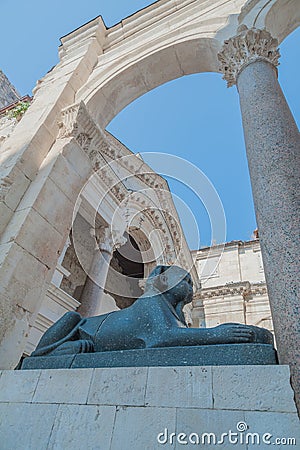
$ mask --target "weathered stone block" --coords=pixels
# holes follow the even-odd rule
[[[88,398],[88,404],[136,406],[143,406],[145,402],[146,382],[147,378],[148,368],[106,368],[102,369],[95,369]]]
[[[85,178],[82,178],[76,170],[64,156],[59,155],[53,167],[49,176],[54,182],[64,193],[73,203],[77,198],[80,191],[85,181]],[[80,169],[77,170],[80,171]]]
[[[45,284],[49,275],[49,268],[14,242],[0,245],[0,264],[1,268],[0,279],[1,292],[6,300],[13,307],[16,303],[28,311],[34,312],[38,304],[42,301],[41,294],[44,290]],[[25,268],[30,266],[32,269],[29,273]]]
[[[24,371],[24,376],[18,371],[3,371],[0,380],[0,402],[4,402],[29,403],[31,402],[39,379],[41,371],[37,370],[32,371]]]
[[[267,449],[275,445],[276,445],[276,448],[296,448],[299,446],[300,438],[300,432],[299,419],[297,413],[279,413],[269,412],[247,411],[245,414],[245,422],[247,425],[249,433],[253,433],[260,435],[252,438],[250,444],[253,438],[254,442],[259,444],[258,448]],[[276,439],[283,439],[293,438],[295,442],[289,445],[283,441],[276,443]],[[264,442],[261,438],[268,433],[268,435]]]
[[[154,88],[166,82],[176,78],[182,74],[182,70],[180,67],[178,59],[175,52],[174,47],[169,47],[158,54],[153,54],[146,59],[141,69],[145,82],[149,90]],[[162,59],[165,62],[162,65]]]
[[[286,412],[296,412],[296,408],[293,399],[293,391],[287,380],[289,380],[289,370],[288,366],[277,366],[275,375],[272,366],[250,366],[248,367],[242,366],[213,367],[213,384],[214,408],[219,409],[244,410],[254,410]]]
[[[111,82],[102,88],[102,92],[107,99],[111,106],[113,110],[115,115],[120,111],[132,101],[140,96],[146,92],[149,88],[146,86],[144,78],[137,66],[131,66],[126,69],[119,75],[115,75]],[[105,126],[108,124],[106,122],[105,124],[101,124],[101,126]]]
[[[160,448],[161,446],[157,441],[157,437],[164,427],[174,430],[175,428],[176,414],[176,408],[142,408],[122,407],[117,409],[116,419],[114,429],[112,441],[110,450],[120,450],[120,444],[123,450],[151,450]],[[161,448],[171,449],[171,446],[165,446]]]
[[[212,380],[211,367],[150,367],[149,371],[146,395],[146,405],[161,407],[177,407],[180,405],[185,408],[193,407],[204,408],[212,408],[213,399],[212,398]],[[157,390],[158,383],[168,387],[164,390]]]
[[[73,141],[67,143],[63,148],[61,153],[71,165],[75,170],[83,179],[87,181],[88,177],[93,174],[92,165],[90,160],[88,157],[75,141],[75,139],[71,140]]]
[[[35,190],[33,185],[33,192],[28,192],[18,208],[20,209],[25,209],[32,206],[36,212],[37,212],[62,235],[65,235],[69,230],[71,226],[74,206],[63,192],[51,179],[47,178],[43,182],[38,184],[39,190],[38,194]]]
[[[183,445],[188,448],[217,446],[245,450],[252,445],[252,440],[267,434],[271,436],[271,444],[275,442],[275,438],[294,438],[298,442],[300,438],[297,412],[288,413],[264,411],[264,405],[256,404],[257,411],[251,411],[253,403],[251,398],[245,397],[243,406],[240,410],[220,409],[214,404],[208,408],[202,408],[203,404],[196,405],[189,395],[179,394],[187,387],[187,392],[193,393],[189,380],[182,375],[192,373],[201,385],[201,367],[184,367],[174,368],[182,371],[181,377],[170,368],[156,367],[157,374],[149,374],[147,368],[102,369],[26,371],[7,372],[2,385],[0,377],[0,391],[4,385],[4,396],[0,408],[0,435],[5,439],[1,449],[48,449],[81,450],[82,448],[120,450],[150,450],[163,448],[179,450]],[[247,383],[250,379],[253,399],[256,395],[256,387],[264,383],[266,387],[271,381],[277,378],[289,388],[289,371],[276,366],[258,368],[268,370],[263,376],[263,381],[257,377],[253,382],[251,373],[252,367],[248,366],[242,374]],[[166,400],[168,396],[177,398],[172,407],[163,406],[165,400],[161,402],[162,406],[151,406],[138,402],[134,405],[135,398],[142,398],[147,385],[154,389],[154,383],[158,393]],[[228,399],[237,394],[227,379],[222,379],[220,389],[227,392]],[[133,406],[123,406],[120,402],[132,400]],[[98,405],[104,401],[112,402],[110,406]],[[269,448],[260,441],[259,448]],[[287,444],[283,443],[277,448],[286,448]],[[186,407],[186,398],[190,403],[192,407]],[[197,388],[193,395],[199,399]],[[33,399],[31,398],[40,374]],[[96,375],[91,383],[93,371]],[[5,396],[9,388],[12,392]],[[7,403],[11,398],[15,403]],[[208,380],[203,380],[205,386]],[[40,402],[48,404],[36,404]]]
[[[103,449],[109,449],[111,440],[114,423],[115,413],[116,408],[107,406],[73,405],[61,405],[58,410],[55,420],[49,443],[47,449],[56,450],[62,450]]]
[[[24,175],[24,173],[15,166],[9,178],[9,188],[5,196],[5,202],[11,210],[15,210],[21,199],[24,195],[27,189],[30,184],[30,179]]]
[[[29,209],[19,211],[15,213],[13,218],[2,237],[2,243],[6,243],[14,240],[19,245],[33,256],[49,267],[53,267],[56,262],[59,255],[58,250],[62,244],[62,240],[63,238],[51,224],[32,208],[27,208]]]
[[[0,236],[1,236],[10,220],[12,216],[13,212],[3,201],[0,201]]]
[[[59,405],[36,405],[24,403],[2,403],[0,406],[0,424],[1,450],[17,450],[32,449],[46,450],[47,448],[54,420]]]
[[[222,438],[222,434],[230,431],[237,432],[237,424],[244,420],[244,413],[240,411],[226,411],[190,409],[179,407],[177,411],[176,426],[176,430],[172,430],[168,430],[168,440],[170,443],[170,432],[176,431],[176,436],[173,441],[176,450],[183,448],[189,449],[200,448],[211,448],[218,447],[228,449],[236,446],[228,442],[228,435]],[[239,443],[237,447],[240,450],[247,450],[246,444]],[[179,437],[181,433],[185,434]],[[184,441],[188,443],[183,444]]]
[[[175,50],[181,68],[184,74],[199,73],[209,71],[211,70],[211,67],[215,66],[215,70],[218,71],[218,63],[216,60],[215,56],[218,50],[219,50],[217,42],[214,42],[210,39],[206,39],[200,38],[202,39],[179,43],[176,47]]]
[[[23,119],[17,126],[12,136],[9,137],[5,143],[5,151],[6,157],[12,155],[9,159],[13,165],[17,164],[18,168],[31,180],[35,179],[38,170],[54,141],[55,137],[49,130],[45,124],[41,122],[41,111],[32,110],[27,112]]]
[[[67,403],[84,404],[87,402],[88,394],[92,377],[93,369],[77,369],[72,371],[64,370],[52,370],[42,371],[33,399],[33,403]]]

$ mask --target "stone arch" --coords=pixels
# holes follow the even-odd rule
[[[299,2],[296,0],[274,0],[270,1],[262,0],[256,0],[256,2],[247,1],[242,11],[240,17],[240,21],[249,27],[266,28],[272,35],[278,39],[279,43],[281,42],[299,26],[300,22],[300,15]]]
[[[84,101],[93,119],[103,128],[125,107],[144,94],[165,83],[186,75],[204,72],[218,72],[217,54],[220,49],[221,45],[215,38],[198,38],[170,44],[165,46],[161,45],[141,53],[138,57],[125,59],[108,65],[100,75],[96,68],[94,73],[83,88],[77,93],[76,101]]]
[[[243,23],[250,27],[267,28],[280,42],[300,24],[300,13],[297,4],[297,0],[251,0],[245,1],[241,0],[234,5],[223,5],[215,1],[216,6],[212,15],[206,14],[201,18],[199,0],[175,11],[169,6],[169,14],[173,19],[172,25],[163,30],[162,26],[165,22],[165,17],[152,18],[153,38],[147,29],[147,14],[145,14],[145,29],[143,30],[136,26],[134,18],[130,24],[128,18],[126,22],[127,32],[121,33],[123,22],[108,30],[107,41],[104,52],[86,83],[78,91],[75,97],[76,101],[83,101],[96,123],[104,128],[122,109],[142,95],[163,84],[185,75],[206,72],[214,72],[221,73],[217,55],[225,39],[237,34],[238,27]],[[149,16],[155,10],[152,5],[144,10],[149,10]],[[141,10],[137,20],[141,19],[143,12]],[[189,13],[193,19],[189,21]],[[161,5],[168,3],[161,1]]]

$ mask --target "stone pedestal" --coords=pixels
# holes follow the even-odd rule
[[[78,450],[87,449],[120,450],[141,450],[195,448],[198,437],[200,441],[197,447],[210,448],[216,445],[244,450],[250,447],[253,438],[258,448],[267,448],[278,439],[293,439],[300,443],[300,432],[298,418],[289,381],[289,368],[285,366],[237,366],[207,367],[158,367],[13,371],[3,371],[0,378],[0,424],[1,450],[50,449]],[[220,444],[223,435],[224,444]]]
[[[49,356],[37,356],[25,358],[22,364],[21,370],[44,369],[58,369],[99,368],[132,367],[175,366],[213,366],[217,365],[221,366],[236,365],[274,365],[278,363],[276,352],[272,345],[267,344],[249,343],[239,344],[187,346],[138,349],[100,352],[92,353],[83,353],[75,355]]]

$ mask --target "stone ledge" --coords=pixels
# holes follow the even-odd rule
[[[220,366],[130,367],[119,368],[27,370],[21,371],[3,371],[0,378],[0,403],[82,404],[128,407],[128,406],[169,408],[174,407],[221,410],[262,411],[289,413],[296,413],[292,389],[290,385],[290,376],[289,367],[276,365],[252,366]]]
[[[271,345],[263,344],[229,344],[227,345],[212,345],[181,347],[171,347],[136,350],[127,350],[108,352],[82,354],[67,356],[29,357],[24,360],[22,364],[22,369],[42,369],[85,368],[132,367],[187,366],[197,366],[252,365],[270,365],[277,364],[277,359],[276,352]]]
[[[293,394],[289,381],[289,367],[276,365],[248,366],[162,367],[143,367],[46,370],[2,371],[0,378],[0,420],[1,450],[14,450],[34,449],[45,450],[62,449],[66,450],[99,449],[120,450],[163,449],[178,450],[183,446],[174,440],[163,445],[157,443],[157,436],[167,430],[169,440],[171,434],[214,433],[218,437],[230,430],[235,434],[238,424],[247,425],[246,433],[259,433],[260,437],[267,433],[272,435],[273,440],[278,437],[293,438],[300,443],[300,427],[293,399]],[[247,450],[247,445],[243,443],[235,446],[240,450]],[[195,445],[186,445],[185,448],[195,448]]]

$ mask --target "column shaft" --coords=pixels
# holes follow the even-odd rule
[[[299,184],[300,166],[300,138],[297,126],[277,80],[277,69],[279,53],[277,48],[278,42],[266,30],[248,29],[243,24],[240,28],[240,34],[226,41],[219,58],[223,66],[224,76],[230,86],[236,83],[238,88],[249,168],[267,285],[280,363],[289,364],[291,371],[291,378],[298,410],[300,413],[300,350],[299,271],[300,237],[299,220],[300,194]]]
[[[246,67],[240,74],[237,80],[243,123],[248,161],[265,271],[280,361],[283,365],[288,363],[295,367],[300,367],[300,332],[299,309],[299,263],[300,245],[299,214],[300,198],[299,194],[300,148],[299,131],[277,80],[276,69],[266,61],[256,61]]]
[[[99,249],[95,255],[93,259],[92,266],[90,270],[80,299],[81,305],[77,311],[85,317],[89,317],[93,316],[97,314],[100,308],[102,298],[104,294],[104,289],[112,253],[105,252]]]

